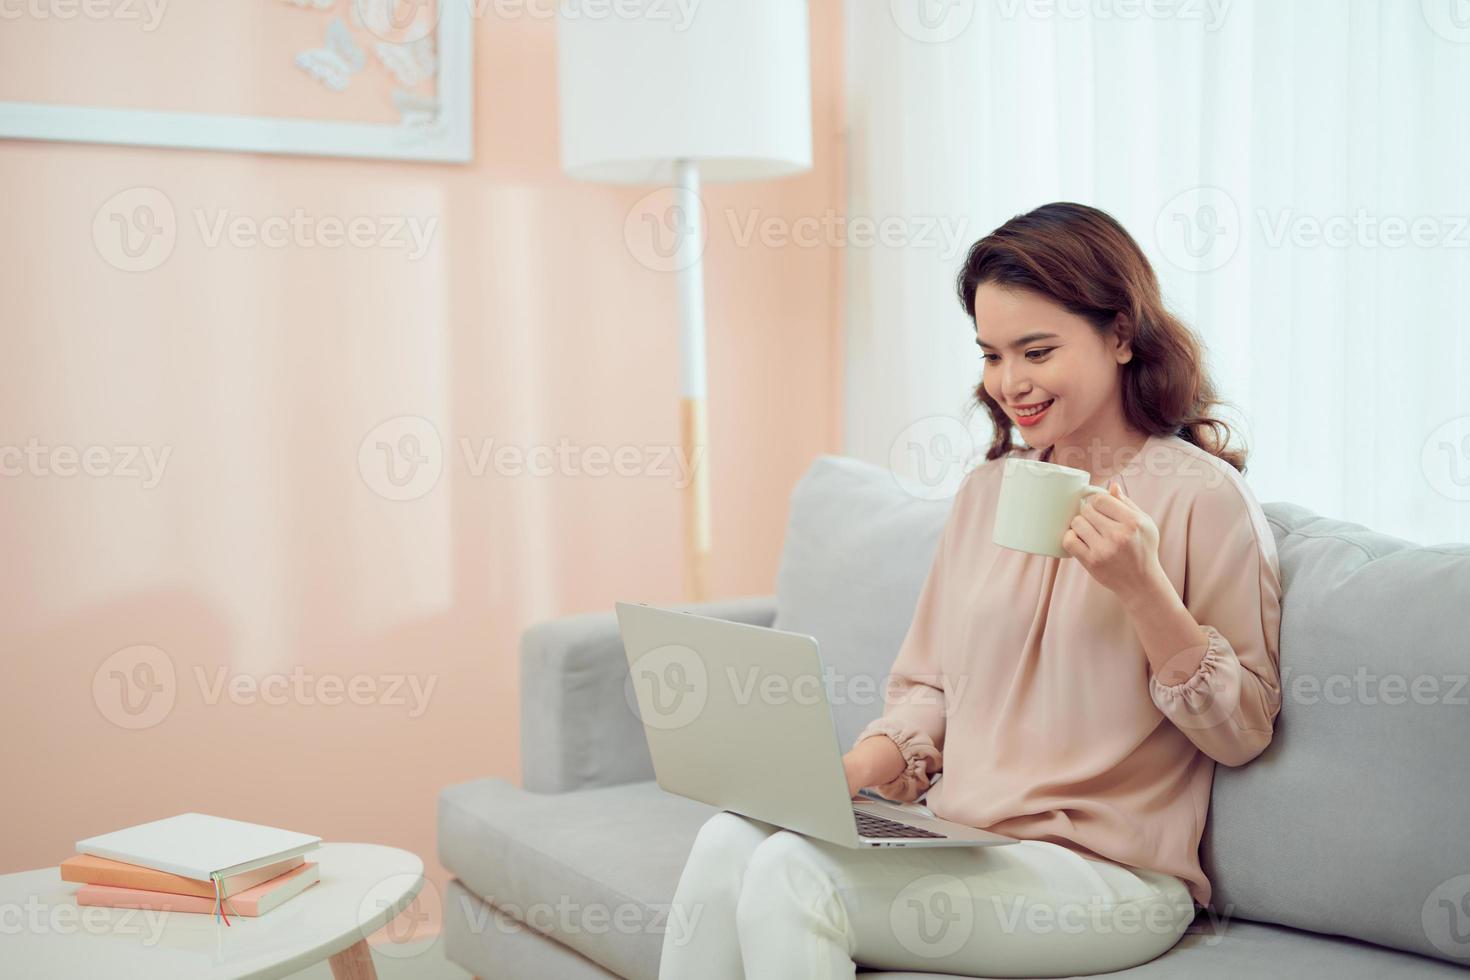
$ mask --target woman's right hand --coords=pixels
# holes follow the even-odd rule
[[[851,798],[858,799],[861,788],[881,786],[898,778],[906,769],[906,762],[896,743],[886,735],[876,734],[861,741],[842,758]]]

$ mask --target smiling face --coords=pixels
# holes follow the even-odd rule
[[[974,306],[977,339],[984,361],[984,389],[1021,429],[1027,443],[1034,448],[1052,446],[1051,461],[1095,472],[1108,469],[1101,456],[1141,442],[1147,436],[1128,427],[1122,412],[1122,366],[1133,357],[1130,346],[1113,335],[1101,336],[1089,321],[1036,292],[983,282],[976,290]],[[1022,410],[1049,402],[1033,421]]]

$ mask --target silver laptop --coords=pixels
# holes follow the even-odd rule
[[[630,669],[630,708],[635,705],[644,726],[658,784],[664,790],[845,847],[991,846],[1014,843],[1016,839],[918,813],[882,799],[854,800],[849,793],[817,644],[811,636],[628,602],[614,604]]]

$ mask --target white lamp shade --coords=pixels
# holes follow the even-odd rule
[[[809,170],[812,162],[808,11],[807,0],[703,0],[699,2],[563,3],[558,5],[558,50],[562,166],[573,178],[616,183],[673,184],[675,160],[695,160],[701,181],[713,182],[777,177]]]

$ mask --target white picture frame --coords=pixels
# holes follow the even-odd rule
[[[0,138],[303,155],[463,163],[471,162],[473,155],[473,12],[467,0],[439,0],[436,42],[439,111],[431,123],[415,125],[146,110],[0,101]]]

